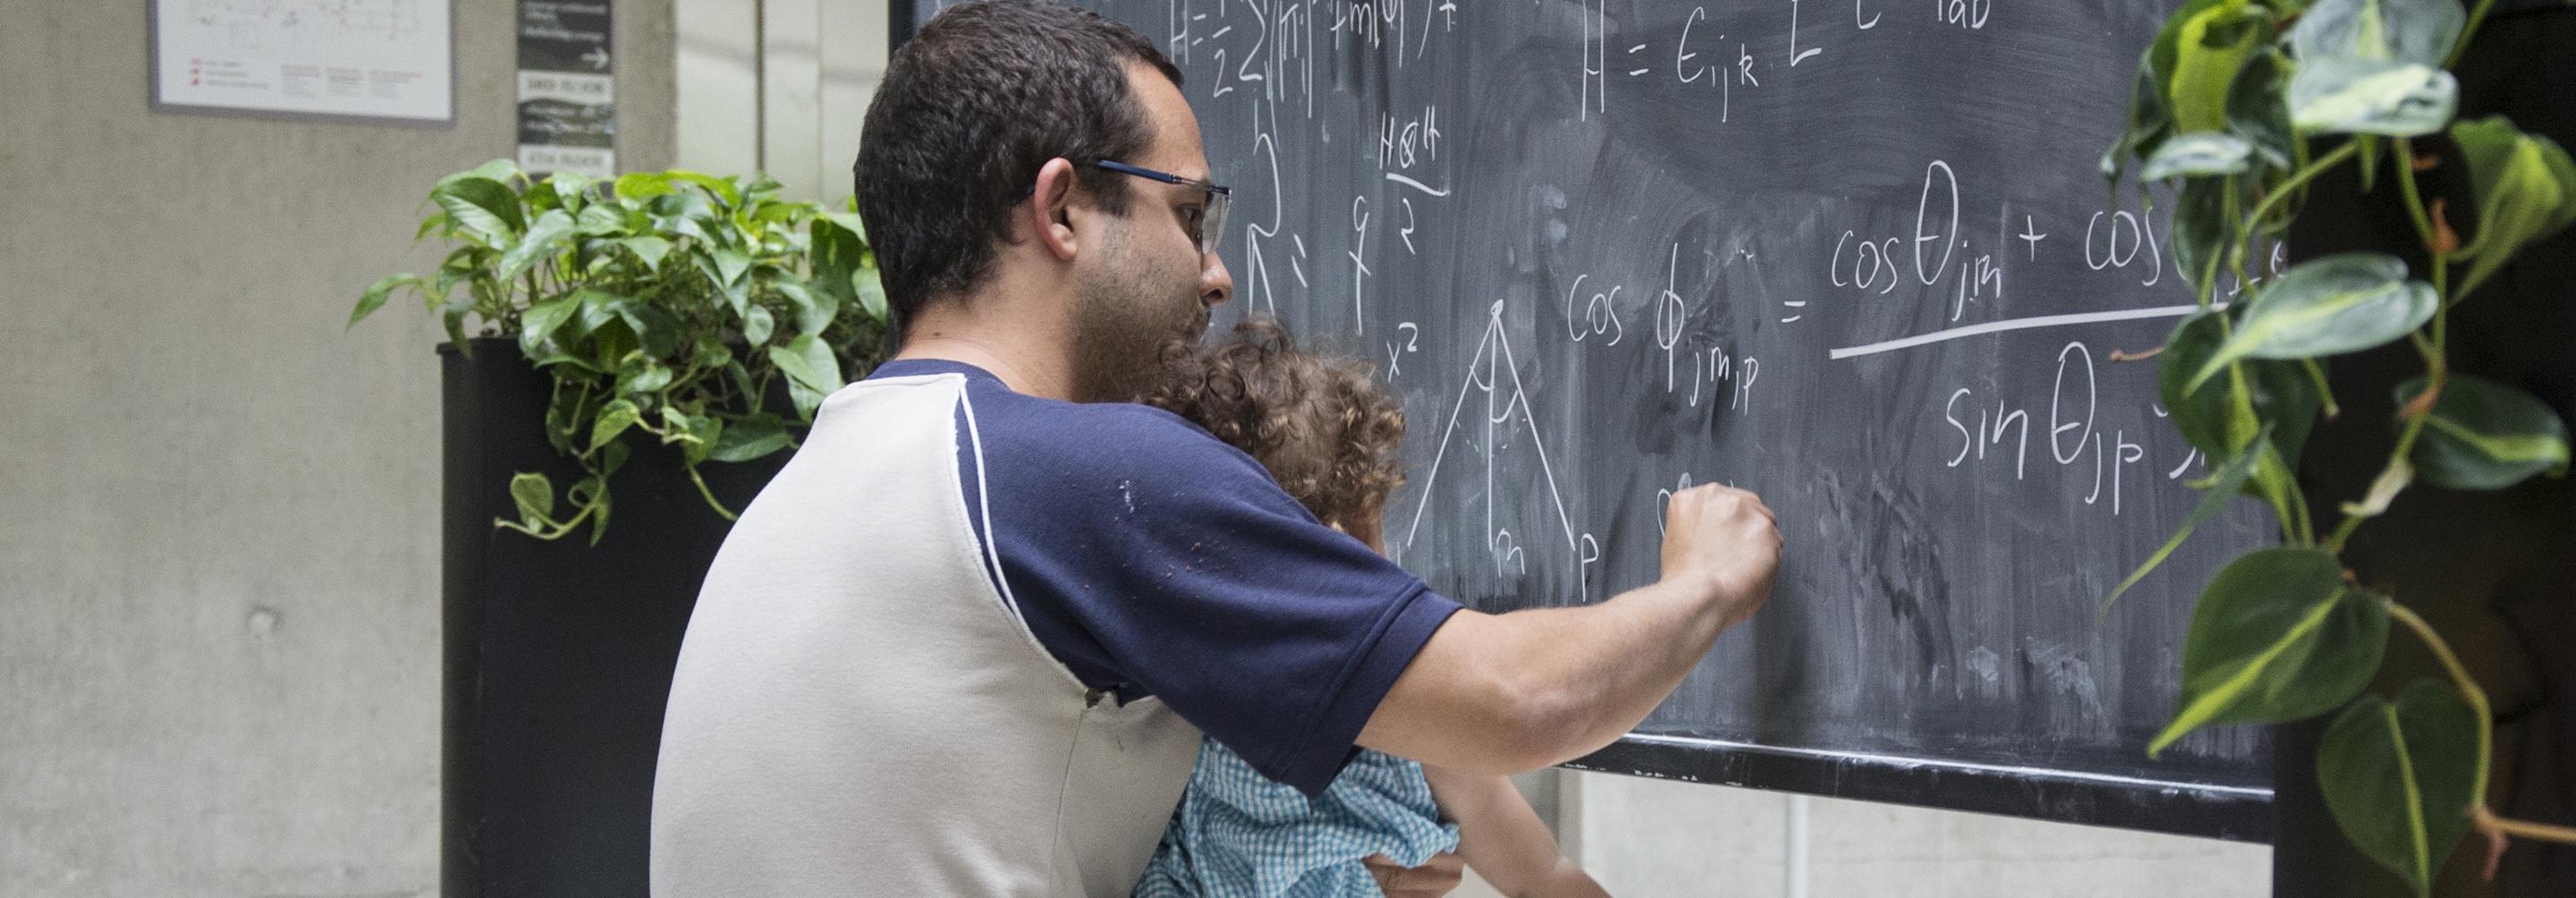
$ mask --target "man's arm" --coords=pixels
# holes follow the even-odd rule
[[[1593,606],[1526,610],[1497,616],[1459,610],[1434,633],[1381,700],[1356,740],[1365,747],[1439,766],[1480,773],[1519,773],[1576,758],[1605,746],[1630,730],[1685,678],[1723,630],[1749,617],[1767,599],[1779,561],[1780,538],[1771,512],[1750,492],[1710,483],[1673,495],[1667,509],[1661,580]]]

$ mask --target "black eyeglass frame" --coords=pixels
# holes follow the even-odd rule
[[[1174,174],[1108,160],[1096,160],[1090,164],[1098,168],[1171,184],[1199,188],[1207,192],[1206,205],[1201,214],[1198,242],[1202,255],[1216,254],[1231,201],[1231,188],[1207,181],[1182,177]],[[1023,199],[1035,192],[1033,183],[1022,195]]]
[[[1216,255],[1216,243],[1226,235],[1226,209],[1234,205],[1234,189],[1198,178],[1182,178],[1169,172],[1158,172],[1145,167],[1107,160],[1095,160],[1091,165],[1142,178],[1208,191],[1208,205],[1198,215],[1198,255]]]

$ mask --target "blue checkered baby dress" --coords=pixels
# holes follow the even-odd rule
[[[1439,852],[1456,850],[1457,824],[1442,822],[1419,763],[1369,750],[1361,749],[1319,797],[1311,800],[1298,790],[1263,777],[1233,751],[1211,738],[1204,740],[1189,785],[1132,898],[1382,898],[1383,893],[1360,859],[1378,853],[1406,866],[1419,866]]]

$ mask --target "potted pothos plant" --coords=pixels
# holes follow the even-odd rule
[[[352,327],[395,297],[414,296],[446,326],[444,410],[442,895],[643,896],[647,891],[650,804],[663,701],[700,582],[739,508],[776,473],[825,396],[869,370],[884,351],[885,303],[870,250],[855,214],[781,198],[776,182],[669,170],[594,181],[573,175],[529,176],[504,159],[440,180],[416,236],[455,244],[435,272],[387,276],[363,292],[349,318]],[[559,538],[586,529],[587,543]]]
[[[2500,117],[2459,121],[2456,65],[2494,0],[2466,9],[2454,0],[2189,0],[2169,19],[2140,62],[2124,132],[2102,161],[2115,190],[2132,163],[2141,181],[2177,181],[2171,243],[2203,307],[2173,330],[2158,360],[2162,400],[2180,434],[2212,460],[2203,503],[2105,604],[2152,571],[2194,529],[2240,492],[2269,503],[2280,521],[2284,544],[2237,557],[2205,585],[2183,649],[2180,705],[2149,754],[2206,725],[2287,722],[2338,711],[2317,752],[2314,771],[2330,812],[2354,847],[2425,896],[2453,847],[2475,830],[2500,854],[2509,837],[2576,842],[2576,829],[2504,818],[2487,807],[2494,720],[2484,692],[2440,634],[2403,601],[2373,592],[2346,569],[2347,541],[2420,483],[2456,490],[2496,490],[2568,470],[2567,429],[2548,405],[2515,387],[2454,370],[2448,355],[2450,313],[2526,246],[2576,222],[2576,166],[2561,147]],[[2368,491],[2334,507],[2340,519],[2314,516],[2296,471],[2317,419],[2339,414],[2324,361],[2401,341],[2412,344],[2423,372],[2397,388],[2394,447]],[[2355,166],[2363,189],[2393,189],[2402,200],[2427,264],[2419,269],[2386,252],[2340,253],[2281,266],[2283,239],[2320,174]],[[2419,638],[2447,671],[2447,680],[2420,679],[2389,697],[2367,694],[2393,627]],[[2417,175],[2437,165],[2432,142],[2464,169],[2470,196],[2427,199]]]
[[[390,274],[363,291],[348,321],[352,327],[405,290],[440,317],[459,352],[471,358],[470,332],[515,339],[519,352],[554,381],[545,419],[547,438],[586,474],[564,491],[561,514],[553,480],[540,471],[517,475],[510,487],[520,517],[495,524],[543,539],[557,539],[587,521],[594,544],[608,532],[613,479],[639,437],[679,447],[688,476],[714,511],[730,521],[734,514],[706,490],[700,463],[749,461],[789,447],[823,398],[868,370],[883,353],[887,305],[858,216],[780,197],[775,180],[722,178],[693,172],[632,173],[600,182],[564,172],[533,179],[505,159],[442,179],[428,197],[437,208],[419,224],[418,238],[436,235],[459,244],[433,274]],[[791,408],[766,403],[776,382],[783,382]]]

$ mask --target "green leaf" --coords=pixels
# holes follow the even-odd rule
[[[519,196],[502,182],[482,177],[462,177],[443,182],[431,195],[449,219],[461,227],[485,235],[494,244],[505,241],[526,229]]]
[[[592,288],[584,288],[574,294],[581,302],[578,315],[572,321],[575,338],[589,335],[610,322],[620,320],[620,311],[633,301],[625,297]]]
[[[711,254],[716,270],[717,283],[724,285],[732,285],[739,281],[751,261],[748,255],[742,251],[731,249],[717,249]]]
[[[693,238],[700,241],[713,242],[713,237],[695,220],[685,216],[662,216],[654,219],[655,226],[670,233]]]
[[[2438,296],[2428,284],[2406,280],[2406,264],[2394,256],[2375,253],[2345,253],[2303,262],[2281,275],[2256,296],[2232,335],[2194,375],[2185,390],[2192,390],[2224,369],[2227,363],[2243,358],[2299,359],[2361,351],[2398,339],[2431,319],[2438,305]]]
[[[705,189],[724,202],[727,207],[738,206],[742,203],[742,194],[732,178],[721,178],[690,171],[673,170],[665,173],[667,179],[694,184]]]
[[[2409,137],[2440,131],[2453,117],[2457,104],[2457,81],[2449,72],[2418,63],[2335,56],[2303,61],[2289,81],[2288,100],[2293,126],[2305,132],[2356,133]]]
[[[611,401],[600,410],[592,429],[589,448],[594,451],[614,441],[623,431],[639,422],[641,418],[641,410],[631,401],[621,398]]]
[[[2226,118],[2229,132],[2245,140],[2256,157],[2271,168],[2291,169],[2295,154],[2294,129],[2283,97],[2289,65],[2277,52],[2269,49],[2250,55],[2230,85],[2226,101]]]
[[[441,315],[443,327],[462,356],[471,360],[473,351],[471,342],[464,328],[465,317],[473,310],[473,298],[469,295],[452,300],[444,308]]]
[[[2268,430],[2234,458],[2218,468],[2201,500],[2170,537],[2104,599],[2100,610],[2105,614],[2118,598],[2162,564],[2202,523],[2222,510],[2244,487],[2249,478],[2257,469],[2263,453],[2272,450]]]
[[[2386,643],[2389,615],[2380,597],[2346,583],[2337,557],[2313,548],[2271,548],[2250,553],[2229,564],[2207,585],[2196,608],[2184,649],[2182,692],[2174,719],[2148,746],[2150,758],[2184,735],[2203,726],[2235,722],[2278,722],[2314,716],[2344,704],[2364,687],[2375,672]]]
[[[789,446],[790,438],[779,416],[761,413],[743,417],[722,428],[708,457],[721,462],[745,462],[762,457]]]
[[[853,274],[853,281],[861,306],[873,320],[884,322],[888,320],[888,301],[879,276],[879,271],[874,265],[859,270]]]
[[[733,359],[732,354],[714,331],[700,331],[697,341],[692,348],[689,363],[707,371],[715,371],[726,367]]]
[[[379,280],[365,290],[355,305],[344,329],[350,328],[373,313],[387,301],[393,290],[403,286],[410,286],[420,290],[423,286],[423,280],[416,275],[396,274]]]
[[[838,298],[826,292],[807,290],[804,285],[791,280],[782,279],[773,283],[773,289],[790,300],[795,312],[797,330],[802,334],[819,335],[837,316],[840,306]]]
[[[568,454],[574,451],[570,435],[577,432],[587,394],[587,390],[566,390],[560,378],[554,393],[549,401],[546,414],[546,432],[550,442],[558,453]]]
[[[555,499],[550,479],[544,473],[522,472],[514,475],[509,485],[509,491],[525,525],[533,529],[551,522]]]
[[[2244,0],[2189,0],[2167,19],[2142,60],[2159,96],[2173,80],[2185,28],[2210,9],[2225,4],[2241,4]]]
[[[854,216],[834,213],[823,213],[814,220],[810,230],[812,263],[817,273],[835,273],[843,276],[867,264],[868,246]]]
[[[2131,155],[2151,155],[2158,149],[2173,125],[2171,113],[2164,103],[2162,86],[2156,76],[2151,53],[2142,55],[2131,89],[2128,109],[2122,134],[2118,141],[2103,154],[2099,164],[2102,174],[2116,187]]]
[[[618,243],[631,251],[649,267],[658,271],[663,260],[673,248],[672,242],[663,238],[646,236],[620,239]]]
[[[2420,478],[2440,486],[2466,490],[2494,490],[2511,486],[2536,474],[2565,475],[2571,456],[2565,425],[2545,403],[2518,389],[2469,374],[2450,373],[2410,455]],[[2425,390],[2426,378],[2420,376],[2398,385],[2395,398],[2402,409]]]
[[[667,358],[678,349],[683,333],[683,326],[678,319],[656,306],[639,302],[629,302],[618,306],[619,315],[638,338],[642,350],[649,356],[656,359]]]
[[[523,175],[513,159],[505,157],[491,160],[473,169],[444,177],[436,185],[442,188],[453,182],[468,178],[479,178],[492,181],[506,185],[510,181]]]
[[[573,317],[582,300],[577,294],[534,304],[521,314],[520,346],[523,354],[531,358],[538,357],[540,349],[564,323]]]
[[[603,478],[613,474],[623,466],[630,456],[630,447],[622,442],[611,442],[605,446],[601,454],[601,474]]]
[[[755,347],[765,346],[773,333],[775,325],[774,318],[766,307],[754,305],[748,308],[742,324],[742,329],[746,343]]]
[[[669,368],[645,357],[640,351],[629,355],[627,364],[621,365],[614,391],[621,395],[648,395],[657,393],[669,385],[674,375]]]
[[[612,443],[608,456],[611,464],[603,466],[603,475],[586,479],[574,487],[577,492],[584,484],[590,487],[586,504],[590,506],[592,514],[592,533],[589,545],[596,546],[604,537],[611,510],[611,494],[605,478],[606,473],[610,473],[625,459],[623,443]]]
[[[572,172],[556,172],[549,175],[545,182],[551,189],[561,207],[570,210],[580,210],[584,197],[584,192],[594,183],[583,176]]]
[[[2440,67],[2447,58],[2465,23],[2463,5],[2453,0],[2322,0],[2309,6],[2287,34],[2288,43],[2302,61],[2341,56],[2372,60],[2391,60]]]
[[[434,311],[442,303],[457,284],[470,280],[478,274],[482,268],[481,259],[488,259],[491,254],[488,250],[468,245],[453,252],[443,260],[428,293],[423,296],[425,308]]]
[[[2175,45],[2176,53],[2169,85],[2170,106],[2177,129],[2185,133],[2222,131],[2226,125],[2225,110],[2227,89],[2248,57],[2271,38],[2271,21],[2269,9],[2238,0],[2208,7],[2186,19]]]
[[[2226,175],[2243,173],[2249,170],[2252,147],[2246,140],[2233,134],[2214,132],[2195,132],[2177,136],[2164,141],[2154,155],[2147,160],[2138,176],[2144,182],[2185,175]]]
[[[2216,265],[2234,241],[2236,221],[2227,213],[2227,194],[2236,188],[2231,178],[2216,176],[2185,177],[2177,198],[2169,233],[2177,264],[2198,290],[2210,289],[2207,279],[2214,279]]]
[[[866,230],[862,217],[852,212],[830,211],[819,211],[815,214],[819,221],[830,223],[859,239],[863,246],[866,242]]]
[[[778,201],[765,197],[743,204],[748,211],[739,216],[742,220],[759,225],[784,225],[807,216],[810,212],[810,204]]]
[[[577,233],[589,236],[606,236],[622,233],[627,230],[627,218],[617,207],[604,205],[593,205],[580,210],[575,219]]]
[[[2477,755],[2478,721],[2475,710],[2439,680],[2417,679],[2404,689],[2393,704],[2373,695],[2362,697],[2333,722],[2322,737],[2317,754],[2317,777],[2330,811],[2356,848],[2406,881],[2419,896],[2431,896],[2432,879],[2470,829]]]
[[[539,261],[555,256],[569,249],[569,241],[574,229],[573,217],[560,210],[549,210],[540,215],[517,244],[504,253],[496,266],[495,279],[506,283],[516,279]]]
[[[722,420],[711,415],[687,416],[682,423],[684,428],[680,435],[685,464],[694,466],[706,460],[722,438],[724,424]]]
[[[2161,400],[2184,439],[2213,459],[2235,458],[2266,425],[2272,428],[2270,443],[2288,466],[2295,466],[2322,406],[2322,398],[2296,362],[2251,359],[2242,362],[2253,418],[2237,421],[2230,383],[2216,377],[2187,392],[2184,387],[2215,353],[2224,338],[2224,312],[2210,310],[2186,318],[2171,334],[2159,359],[2158,382]]]
[[[636,200],[672,193],[674,189],[664,175],[656,173],[632,172],[620,176],[615,182],[614,194],[621,199]]]
[[[782,346],[772,346],[767,349],[771,360],[789,379],[790,395],[802,417],[808,419],[824,399],[844,386],[838,361],[828,345],[812,335],[799,335]]]
[[[2547,237],[2576,222],[2576,165],[2565,151],[2545,136],[2523,134],[2502,115],[2453,125],[2449,133],[2462,152],[2477,201],[2478,221],[2475,239],[2457,255],[2476,260],[2463,285],[2481,283],[2524,245]]]

